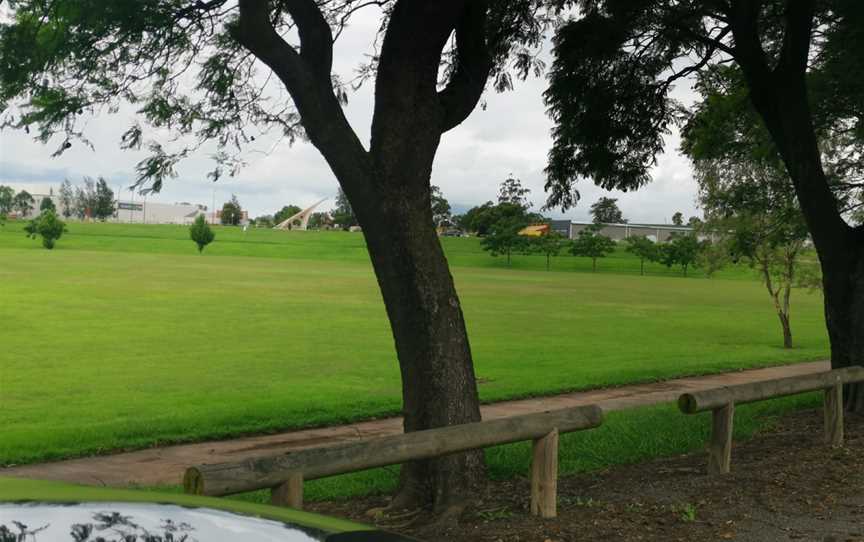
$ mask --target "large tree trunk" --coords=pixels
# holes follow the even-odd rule
[[[849,246],[849,252],[846,258],[839,259],[823,266],[823,284],[825,300],[825,315],[831,346],[831,361],[833,369],[857,365],[864,365],[864,248],[859,244]],[[846,386],[845,395],[847,409],[857,412],[864,412],[864,384]]]
[[[402,193],[386,195],[386,211],[364,227],[369,251],[390,321],[401,369],[404,425],[405,432],[480,421],[479,402],[470,349],[461,307],[443,251],[432,227],[428,202],[412,201]],[[431,502],[439,512],[464,499],[468,489],[480,481],[484,475],[482,451],[477,451],[403,465],[399,493],[393,505],[398,508],[414,508]]]
[[[232,34],[279,76],[291,94],[311,143],[321,151],[352,205],[363,231],[391,324],[402,376],[405,432],[480,421],[479,403],[471,355],[461,308],[432,219],[429,180],[441,134],[462,122],[473,110],[482,93],[492,65],[485,38],[487,4],[484,0],[439,2],[401,1],[394,4],[378,60],[371,139],[368,152],[351,128],[333,91],[331,75],[333,34],[317,2],[304,0],[281,3],[296,23],[301,44],[298,51],[286,43],[272,27],[268,2],[240,0],[239,21]],[[438,511],[464,500],[467,487],[483,478],[483,452],[470,452],[404,466],[397,505],[413,507],[433,503]],[[455,31],[457,64],[444,89],[438,90],[438,77],[443,49]]]
[[[730,21],[735,41],[735,57],[742,69],[748,84],[751,101],[765,123],[790,176],[822,265],[826,323],[831,344],[831,362],[833,368],[864,364],[864,229],[850,227],[843,219],[825,175],[808,99],[806,75],[813,29],[815,1],[801,0],[787,3],[785,35],[776,66],[769,66],[766,54],[762,47],[759,29],[759,2],[739,2],[731,4]],[[846,408],[864,413],[864,383],[847,387]]]

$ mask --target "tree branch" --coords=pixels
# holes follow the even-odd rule
[[[313,0],[284,0],[283,5],[297,26],[301,40],[299,53],[279,36],[271,21],[269,0],[239,0],[239,20],[231,32],[237,41],[273,70],[287,88],[296,106],[306,133],[315,147],[319,149],[344,188],[356,194],[361,190],[361,183],[368,181],[368,155],[347,120],[333,90],[330,74],[332,59],[332,37],[329,26]]]
[[[803,77],[807,68],[815,9],[815,0],[786,0],[786,25],[778,64],[776,69],[793,74],[799,74]]]
[[[482,95],[492,67],[492,60],[487,46],[486,35],[487,1],[468,2],[456,28],[456,40],[457,66],[445,88],[438,94],[445,111],[445,117],[443,131],[448,131],[463,122],[473,110]]]

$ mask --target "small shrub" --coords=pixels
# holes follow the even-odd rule
[[[204,215],[198,215],[190,229],[190,237],[196,244],[200,253],[202,252],[205,246],[209,244],[215,239],[215,235],[206,221]]]
[[[38,236],[42,236],[42,243],[43,247],[50,250],[54,248],[56,242],[66,230],[65,223],[58,218],[54,210],[48,209],[32,220],[26,225],[24,229],[28,236],[34,239]]]

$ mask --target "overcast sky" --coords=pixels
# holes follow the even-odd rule
[[[440,187],[457,211],[496,198],[498,184],[511,173],[532,190],[531,199],[538,209],[545,201],[543,172],[550,143],[550,122],[541,98],[547,84],[545,79],[534,79],[518,84],[515,91],[502,94],[489,93],[485,98],[488,108],[477,108],[467,121],[444,135],[433,169],[432,182]],[[271,214],[285,204],[309,205],[322,198],[330,198],[321,208],[331,207],[338,185],[322,157],[309,143],[299,142],[293,146],[268,138],[257,138],[257,151],[245,156],[248,166],[235,178],[225,178],[214,184],[205,178],[212,165],[205,151],[178,166],[179,178],[167,181],[160,194],[148,196],[151,201],[196,203],[219,206],[234,193],[252,216]],[[83,175],[106,177],[113,188],[122,187],[121,199],[131,198],[127,188],[135,178],[134,166],[145,154],[120,150],[118,142],[134,116],[134,109],[127,107],[115,115],[104,115],[88,120],[86,134],[96,147],[95,152],[78,143],[58,158],[50,158],[60,141],[44,146],[22,132],[7,130],[0,132],[0,183],[42,194],[67,178],[77,184]],[[605,192],[586,180],[578,186],[583,197],[578,206],[565,214],[547,211],[548,216],[588,219],[588,206],[602,196],[617,197],[626,218],[633,222],[668,222],[677,210],[688,216],[697,214],[695,203],[696,188],[688,161],[677,153],[679,140],[675,133],[667,139],[666,151],[653,171],[653,182],[634,193]],[[348,80],[361,60],[378,22],[372,12],[357,21],[336,43],[334,70]],[[368,142],[373,99],[369,84],[351,96],[345,113],[363,141]],[[690,101],[693,93],[683,84],[673,94],[679,100]]]

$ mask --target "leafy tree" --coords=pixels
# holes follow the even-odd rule
[[[588,257],[592,259],[592,272],[596,272],[596,263],[598,258],[602,258],[614,252],[616,245],[614,241],[610,238],[601,234],[602,225],[597,224],[593,224],[580,231],[571,246],[570,250],[573,255],[578,256]]]
[[[224,203],[221,213],[221,224],[226,225],[232,225],[234,226],[239,225],[242,219],[242,208],[235,194],[232,194],[230,201]]]
[[[526,210],[533,205],[528,199],[531,190],[523,187],[520,180],[512,176],[512,175],[505,180],[499,185],[498,204],[507,203],[519,206]]]
[[[74,209],[75,194],[71,182],[66,178],[61,185],[59,191],[59,199],[61,211],[64,218],[68,219],[73,215]]]
[[[94,215],[94,209],[97,203],[96,188],[96,183],[91,177],[85,176],[82,181],[83,187],[75,186],[74,213],[79,219],[92,218]]]
[[[691,216],[688,220],[687,225],[692,228],[697,229],[701,226],[703,222],[700,218],[695,216]]]
[[[337,224],[344,230],[346,230],[353,226],[358,225],[358,221],[351,204],[342,188],[340,187],[337,194],[336,201],[336,207],[332,213],[333,221]]]
[[[628,222],[624,218],[622,212],[618,206],[616,198],[601,197],[598,201],[591,205],[590,210],[595,224],[619,224]]]
[[[559,233],[551,230],[549,233],[537,237],[527,238],[527,247],[529,252],[543,254],[546,258],[546,269],[548,272],[551,268],[551,257],[559,255],[561,251],[567,243],[567,239]]]
[[[685,278],[688,274],[688,268],[698,260],[702,245],[694,233],[686,235],[673,235],[667,242],[660,245],[658,249],[658,261],[668,267],[675,265],[681,265]]]
[[[475,233],[481,237],[487,234],[496,220],[496,206],[492,201],[488,201],[482,205],[473,207],[455,219],[457,224],[463,231]]]
[[[314,212],[309,219],[308,227],[314,229],[320,229],[326,226],[329,226],[333,224],[333,220],[328,213],[324,212]]]
[[[116,210],[115,205],[114,194],[108,185],[107,181],[103,177],[99,177],[95,187],[95,191],[91,211],[93,217],[99,220],[104,221],[114,215]]]
[[[273,217],[274,224],[279,224],[281,223],[290,217],[295,215],[303,210],[301,208],[295,205],[288,205],[282,207]]]
[[[4,185],[0,185],[0,220],[4,220],[10,212],[11,213],[14,207],[14,201],[15,193],[12,188]]]
[[[253,222],[256,227],[271,228],[275,225],[274,218],[272,215],[261,215],[263,216],[256,217]]]
[[[13,197],[13,209],[22,217],[27,216],[33,208],[35,203],[35,200],[31,194],[24,190],[22,190]]]
[[[510,267],[512,252],[517,252],[524,248],[527,244],[526,238],[519,235],[519,231],[529,224],[521,207],[511,204],[502,204],[516,211],[511,214],[500,216],[481,241],[482,248],[494,256],[502,255],[506,256],[506,264]]]
[[[66,230],[65,223],[58,218],[54,210],[48,209],[33,219],[25,226],[24,230],[28,236],[34,239],[41,235],[43,247],[50,250],[54,248],[56,241],[60,239],[62,235]]]
[[[659,258],[658,245],[644,236],[630,236],[625,240],[627,244],[626,250],[631,253],[640,258],[640,275],[644,275],[644,265],[645,261],[655,261]]]
[[[674,213],[672,217],[672,224],[676,226],[683,226],[684,222],[683,221],[683,213],[679,212]]]
[[[51,198],[49,197],[43,197],[40,203],[40,213],[49,210],[56,212],[56,207]]]
[[[451,208],[449,202],[445,199],[441,190],[437,185],[430,185],[430,196],[433,220],[436,227],[448,226],[451,222]]]
[[[215,235],[203,214],[199,214],[195,219],[190,229],[190,237],[196,244],[199,251],[199,254],[203,252],[203,249],[215,239]]]
[[[121,101],[133,102],[148,126],[135,122],[121,139],[124,147],[149,151],[137,166],[139,188],[157,190],[176,174],[176,165],[207,141],[214,141],[216,162],[211,178],[236,173],[254,131],[276,128],[289,140],[309,141],[320,151],[350,200],[363,232],[390,320],[403,378],[405,431],[480,420],[480,412],[473,365],[461,308],[431,217],[429,183],[434,159],[443,134],[461,124],[477,106],[486,88],[512,89],[513,78],[543,73],[538,56],[546,31],[555,28],[568,16],[544,0],[518,0],[505,2],[388,0],[377,2],[294,0],[229,0],[120,2],[113,0],[17,0],[8,5],[0,31],[0,101],[16,114],[7,123],[23,129],[32,126],[41,142],[60,134],[60,154],[84,137],[85,112],[114,111]],[[357,13],[371,11],[381,19],[374,54],[360,72],[360,82],[374,79],[376,97],[369,136],[357,136],[343,113],[347,87],[333,70],[333,43]],[[437,510],[452,510],[482,473],[482,452],[477,451],[404,465],[396,507],[434,503]],[[147,141],[147,134],[161,135],[172,134],[164,141]]]
[[[699,201],[708,219],[702,229],[711,234],[732,258],[745,260],[758,271],[771,298],[781,324],[784,347],[791,348],[790,300],[793,286],[799,284],[799,272],[801,268],[801,255],[808,240],[807,227],[791,188],[788,174],[774,157],[765,157],[754,151],[750,156],[735,154],[722,159],[693,160],[699,185]],[[685,148],[697,143],[699,135],[687,132]]]
[[[768,136],[770,151],[779,157],[789,175],[823,269],[825,311],[831,346],[832,368],[859,364],[864,352],[864,273],[864,238],[859,227],[845,222],[845,193],[859,182],[863,165],[859,157],[864,141],[864,84],[859,74],[864,73],[864,4],[858,0],[739,0],[719,2],[681,2],[601,0],[586,5],[583,14],[559,28],[555,40],[555,59],[546,98],[555,125],[548,169],[549,205],[572,206],[579,197],[573,186],[581,178],[590,178],[605,188],[634,189],[650,181],[649,168],[663,147],[663,136],[680,117],[681,107],[669,97],[674,83],[699,71],[700,77],[730,69],[739,72],[741,83],[719,93],[733,97],[742,96]],[[747,153],[751,133],[713,122],[701,126],[715,136],[704,152],[722,154],[736,147]],[[864,385],[854,385],[846,396],[846,408],[864,412]],[[695,109],[713,104],[714,98],[695,104]]]

